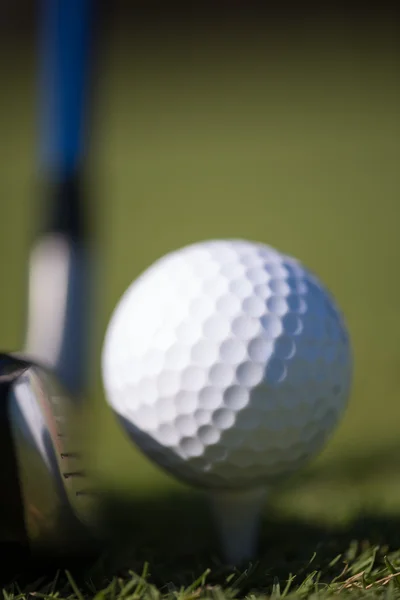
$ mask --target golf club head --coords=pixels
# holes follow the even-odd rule
[[[73,556],[95,552],[98,545],[96,533],[97,505],[96,495],[91,492],[82,451],[83,427],[79,405],[67,396],[65,392],[49,370],[19,355],[0,353],[0,466],[4,477],[0,499],[0,540],[16,542],[26,547],[35,555],[47,556]]]

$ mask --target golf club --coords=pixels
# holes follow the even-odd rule
[[[32,554],[50,557],[85,554],[95,549],[95,539],[90,539],[88,526],[94,522],[96,511],[95,498],[88,486],[84,461],[80,446],[82,422],[76,409],[76,404],[65,391],[50,370],[38,364],[15,355],[0,353],[0,410],[1,444],[0,463],[4,478],[0,503],[3,525],[2,539],[19,544],[21,548]]]
[[[7,477],[2,500],[2,540],[16,542],[36,553],[53,555],[84,552],[94,544],[86,524],[85,514],[95,518],[94,498],[89,492],[79,430],[82,426],[82,411],[89,370],[89,345],[92,308],[92,266],[84,187],[86,159],[86,114],[89,101],[91,82],[90,74],[96,11],[91,0],[41,0],[39,16],[39,132],[40,180],[44,188],[45,205],[43,212],[47,218],[31,250],[29,267],[27,334],[23,354],[0,354],[0,425],[3,432],[1,457]]]

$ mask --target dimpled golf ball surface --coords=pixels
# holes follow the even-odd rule
[[[236,240],[217,240],[198,243],[171,253],[157,261],[128,288],[115,310],[107,331],[103,351],[103,380],[107,398],[129,434],[145,454],[174,475],[193,484],[208,488],[246,488],[270,482],[295,470],[320,450],[346,407],[351,381],[351,355],[348,335],[341,315],[330,295],[316,277],[296,260],[263,244]]]

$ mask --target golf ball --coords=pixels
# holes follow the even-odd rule
[[[143,452],[169,472],[189,483],[211,489],[242,489],[271,483],[297,469],[320,450],[335,427],[346,406],[351,385],[352,359],[348,333],[342,316],[330,294],[316,277],[297,260],[263,244],[239,240],[213,240],[194,244],[166,255],[143,273],[127,290],[114,311],[106,333],[102,358],[104,388],[108,400],[127,432]]]

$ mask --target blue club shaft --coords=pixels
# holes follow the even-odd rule
[[[88,108],[92,43],[92,25],[93,11],[92,0],[41,0],[41,19],[39,37],[39,57],[40,79],[39,83],[40,103],[40,146],[42,167],[50,178],[62,178],[73,175],[82,168],[85,157],[86,129],[86,112]]]
[[[87,158],[88,127],[92,78],[94,14],[94,0],[40,0],[39,54],[39,167],[45,195],[43,227],[32,249],[29,273],[29,306],[26,348],[27,353],[49,365],[71,393],[78,397],[85,391],[88,377],[93,284],[87,200],[84,187]]]

